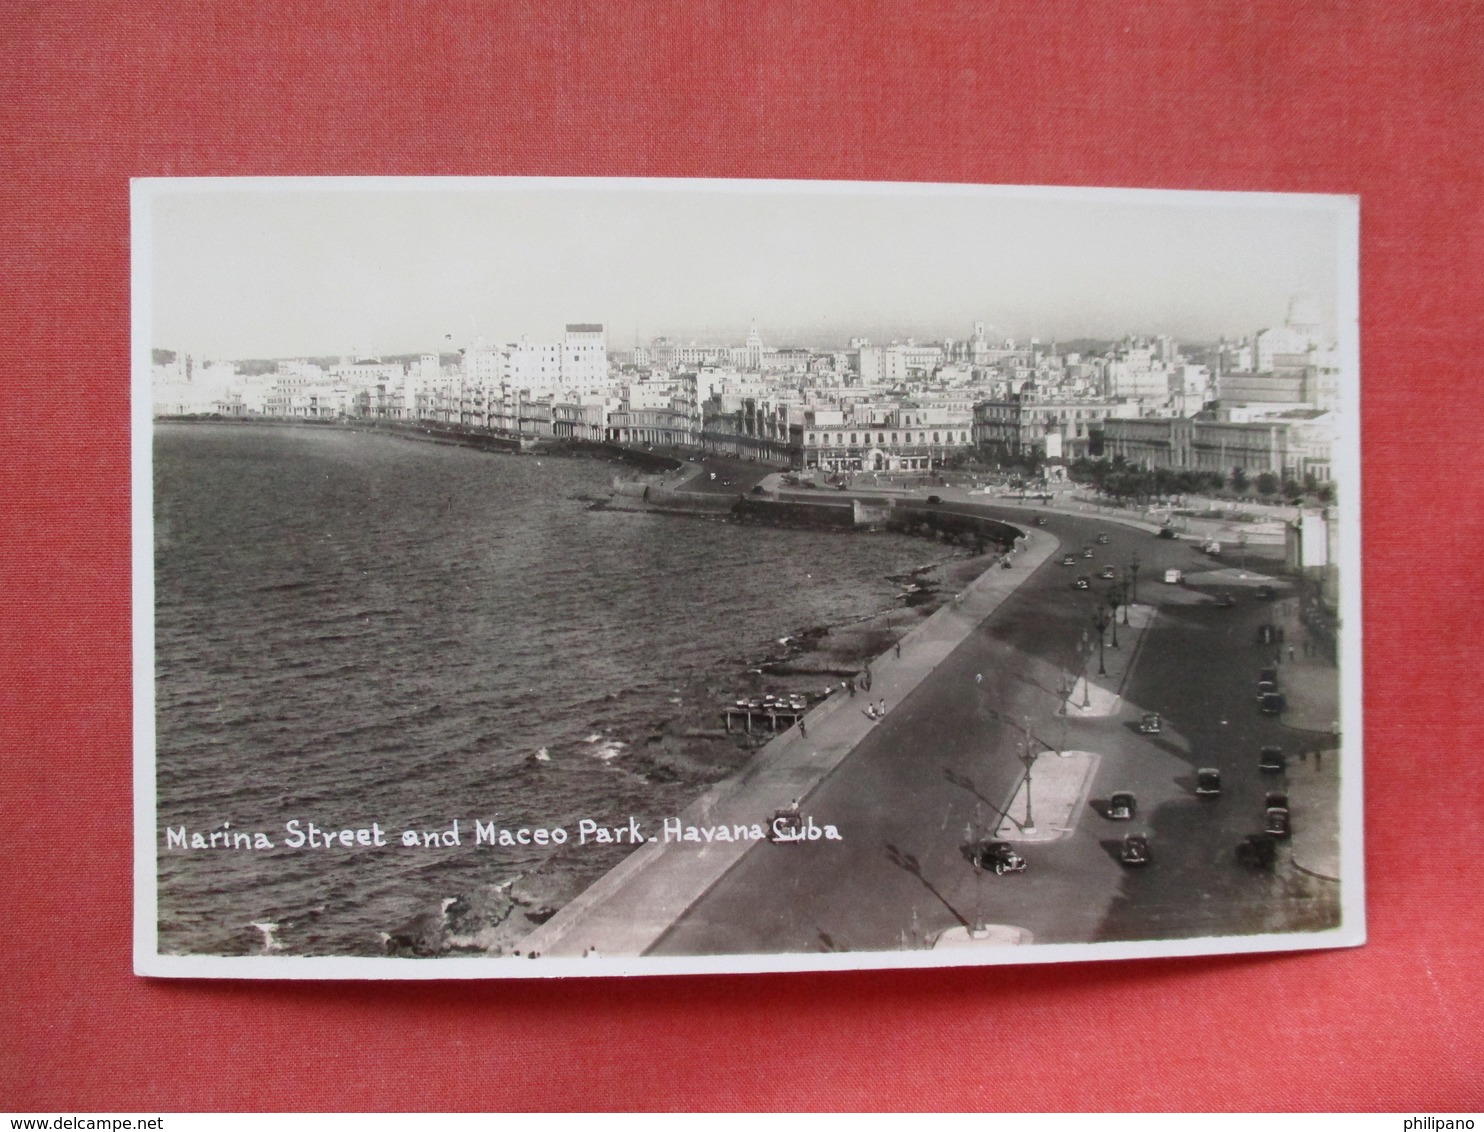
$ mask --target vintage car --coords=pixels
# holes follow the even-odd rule
[[[1061,561],[1061,565],[1066,566],[1072,566],[1076,564],[1076,558],[1070,554],[1066,554]]]
[[[1143,734],[1159,734],[1161,730],[1161,720],[1159,714],[1154,712],[1143,713],[1138,729]]]
[[[1283,772],[1286,768],[1286,760],[1281,748],[1277,746],[1263,746],[1260,751],[1258,767],[1260,771],[1268,773]]]
[[[1119,858],[1122,865],[1131,866],[1148,864],[1151,859],[1149,839],[1147,835],[1139,834],[1129,834],[1124,837],[1121,844]]]
[[[1275,591],[1273,587],[1269,585],[1258,585],[1255,596],[1261,600],[1273,600],[1275,597]]]
[[[1089,577],[1085,575],[1081,575],[1074,580],[1073,587],[1079,590],[1088,590],[1090,587],[1090,581]]]
[[[1026,860],[1018,854],[1009,843],[1002,841],[984,841],[975,845],[971,851],[971,858],[975,866],[986,871],[993,871],[998,875],[1025,870]]]
[[[1136,797],[1132,792],[1124,791],[1113,792],[1110,797],[1107,809],[1107,817],[1112,820],[1131,820],[1136,816],[1137,808]]]
[[[1099,574],[1099,578],[1106,580],[1114,580],[1116,577],[1116,569],[1112,566],[1104,566]]]
[[[1268,683],[1276,686],[1277,680],[1277,667],[1265,667],[1260,670],[1257,679],[1260,687],[1263,683]]]
[[[1241,863],[1255,869],[1272,870],[1275,864],[1277,855],[1277,841],[1268,833],[1247,835],[1238,845],[1236,851],[1237,860]]]
[[[1261,695],[1258,702],[1260,712],[1265,715],[1274,716],[1280,715],[1286,709],[1286,701],[1283,695],[1276,692],[1268,692]]]
[[[1093,547],[1085,547],[1082,551],[1082,557],[1085,559],[1089,559],[1093,558],[1095,553]]]
[[[1287,794],[1281,791],[1270,791],[1265,794],[1264,806],[1269,808],[1276,807],[1288,808],[1288,798]]]
[[[770,842],[790,842],[798,840],[803,830],[803,820],[796,802],[793,806],[777,809],[767,827],[767,837]]]
[[[1173,528],[1167,526],[1161,528],[1158,533],[1158,537],[1164,539],[1174,539],[1178,536]]]
[[[1274,838],[1285,839],[1289,837],[1291,832],[1290,812],[1287,807],[1272,806],[1265,809],[1265,832]]]
[[[1109,543],[1109,535],[1105,533],[1104,534],[1100,534],[1096,537],[1096,541],[1098,544],[1105,545]]]
[[[1233,608],[1236,603],[1234,597],[1229,593],[1223,593],[1216,598],[1215,604],[1218,608],[1227,609]]]
[[[1045,526],[1047,522],[1047,517],[1038,515],[1035,519],[1035,525],[1040,526]]]
[[[1220,795],[1222,791],[1221,776],[1220,771],[1215,768],[1206,767],[1198,770],[1196,776],[1195,794],[1201,797],[1215,797]]]

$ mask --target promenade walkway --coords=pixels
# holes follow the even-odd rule
[[[1011,558],[1013,569],[989,569],[901,640],[900,656],[895,647],[869,663],[871,686],[868,694],[833,696],[806,714],[803,727],[791,729],[762,748],[743,773],[712,788],[677,817],[681,826],[708,827],[767,824],[775,811],[805,800],[811,791],[854,750],[876,724],[863,712],[867,703],[885,700],[888,709],[899,703],[1036,569],[1058,550],[1058,541],[1045,531],[1032,527]],[[646,830],[651,839],[520,943],[515,954],[578,957],[593,953],[607,957],[643,955],[671,925],[747,853],[754,841],[666,842],[662,830]]]

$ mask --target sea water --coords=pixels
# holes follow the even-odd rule
[[[775,529],[595,507],[618,468],[598,460],[490,453],[341,428],[159,423],[154,432],[158,917],[162,952],[380,955],[386,933],[467,893],[538,876],[547,887],[586,883],[628,851],[612,846],[604,857],[546,845],[475,846],[476,821],[503,828],[576,828],[582,818],[661,822],[751,756],[731,743],[687,741],[688,728],[719,728],[723,706],[745,689],[746,668],[784,636],[869,615],[893,604],[897,576],[931,556],[924,544],[903,537]],[[446,840],[457,820],[458,843],[402,845],[403,835]],[[304,844],[309,824],[335,835],[331,845]],[[272,848],[244,844],[260,832]]]

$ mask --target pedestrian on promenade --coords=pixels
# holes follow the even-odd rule
[[[895,654],[897,659],[900,659],[901,655],[901,644],[899,640],[895,644]]]
[[[879,703],[878,714],[883,717],[886,713],[886,702],[884,698],[882,698]]]
[[[856,684],[854,679],[853,677],[847,678],[846,683],[850,697],[854,698],[856,691]]]
[[[801,716],[798,726],[801,738],[807,738],[807,731],[805,721]]]

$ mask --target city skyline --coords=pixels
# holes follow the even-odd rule
[[[156,182],[139,229],[151,245],[151,346],[217,359],[412,353],[459,348],[480,336],[491,342],[555,339],[568,321],[602,322],[610,349],[626,349],[662,335],[681,341],[740,342],[754,321],[770,345],[842,347],[852,338],[964,339],[982,321],[992,339],[1119,338],[1130,333],[1208,342],[1282,324],[1290,296],[1306,288],[1318,303],[1327,336],[1339,336],[1344,300],[1335,271],[1345,214],[1338,197],[849,183],[268,179]]]

